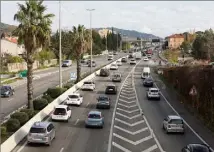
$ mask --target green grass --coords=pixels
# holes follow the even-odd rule
[[[3,84],[10,84],[17,81],[17,79],[11,79],[13,80],[9,80],[2,83]]]

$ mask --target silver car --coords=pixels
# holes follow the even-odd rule
[[[169,115],[168,117],[164,119],[163,124],[163,129],[167,132],[165,133],[173,132],[177,132],[184,133],[184,124],[183,119],[179,116],[173,115]]]
[[[86,128],[91,127],[96,127],[103,128],[104,124],[104,118],[101,113],[102,112],[96,111],[90,111],[88,114],[88,116],[85,122],[85,126]]]
[[[54,125],[50,122],[35,122],[30,129],[29,133],[28,134],[27,139],[28,143],[39,143],[46,144],[50,146],[52,141],[55,137],[55,129]]]

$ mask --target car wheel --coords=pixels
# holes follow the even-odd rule
[[[163,123],[162,129],[165,130],[164,124]]]
[[[49,142],[46,144],[49,146],[51,146],[51,138],[49,138]]]

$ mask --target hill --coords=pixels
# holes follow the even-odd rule
[[[2,33],[3,32],[10,33],[14,30],[15,30],[17,26],[7,24],[0,22],[0,32]]]
[[[163,39],[160,37],[156,36],[152,34],[144,33],[133,30],[120,29],[118,28],[113,27],[114,32],[115,31],[118,33],[123,33],[121,34],[125,35],[123,34],[128,35],[129,38],[135,38],[140,37],[146,39],[151,39],[149,38],[154,39],[158,38]],[[97,31],[105,28],[95,28],[96,31],[97,29]],[[107,29],[111,30],[112,28],[112,27],[108,27],[105,29]]]

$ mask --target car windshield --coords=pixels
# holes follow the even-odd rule
[[[99,102],[102,101],[108,101],[108,97],[102,96],[101,96],[98,98]]]
[[[116,64],[112,64],[112,66],[116,66]]]
[[[148,72],[144,72],[143,75],[147,77],[148,75],[149,77],[149,73]]]
[[[92,82],[84,82],[84,84],[92,84]]]
[[[65,115],[66,114],[66,110],[63,108],[56,108],[54,112],[55,115]]]
[[[108,86],[107,88],[108,90],[113,89],[114,91],[115,87],[113,86]]]
[[[150,92],[154,93],[158,93],[158,90],[150,90]]]
[[[2,91],[3,93],[9,91],[9,87],[7,86],[3,86],[5,87],[1,87],[0,91],[1,89],[1,93]]]
[[[152,81],[152,79],[151,78],[147,78],[146,81]]]
[[[90,114],[89,113],[88,118],[96,119],[100,119],[102,117],[98,114]]]
[[[69,61],[65,60],[67,61],[63,61],[63,63],[69,63]]]
[[[69,98],[73,98],[74,99],[78,98],[78,95],[69,95]]]
[[[175,124],[183,124],[183,120],[181,119],[172,119],[170,122],[170,123]]]
[[[30,133],[45,133],[46,132],[46,128],[37,128],[33,127],[30,129]]]
[[[119,74],[115,74],[115,75],[112,76],[116,78],[120,77],[120,75]]]

